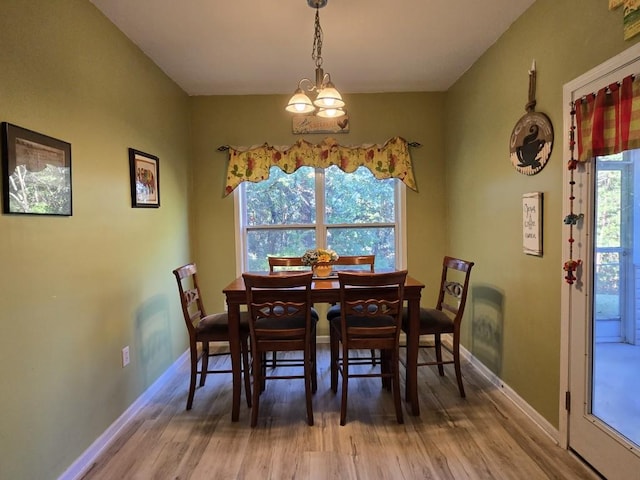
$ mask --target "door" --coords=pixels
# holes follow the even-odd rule
[[[637,337],[640,302],[640,275],[640,204],[640,188],[636,179],[640,170],[640,155],[636,152],[592,159],[573,172],[573,191],[571,187],[571,172],[565,171],[565,213],[571,212],[585,215],[578,224],[563,233],[563,254],[565,262],[569,257],[582,260],[574,285],[563,284],[563,355],[566,368],[566,404],[562,405],[561,420],[566,420],[566,444],[608,479],[640,479],[640,374],[640,348]],[[566,103],[619,80],[628,74],[640,72],[640,48],[635,47],[565,86]],[[570,129],[568,108],[565,114],[566,132]],[[573,195],[573,208],[569,199]]]

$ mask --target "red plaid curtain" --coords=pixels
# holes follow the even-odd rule
[[[590,94],[575,101],[578,156],[578,160],[584,162],[596,156],[608,155],[640,147],[640,80],[628,75],[621,83],[614,83],[600,90],[595,94]]]

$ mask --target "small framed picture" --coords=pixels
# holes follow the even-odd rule
[[[140,207],[153,208],[158,208],[160,204],[159,160],[156,156],[145,153],[129,147],[130,172],[131,190],[132,207],[136,208]]]
[[[69,143],[6,122],[2,122],[2,155],[3,213],[8,214],[24,214],[72,216],[71,147]]]
[[[542,231],[543,197],[543,192],[531,192],[522,195],[523,215],[523,252],[528,255],[543,256]]]

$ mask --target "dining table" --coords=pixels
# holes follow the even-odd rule
[[[407,352],[406,363],[405,401],[410,403],[411,413],[416,416],[420,414],[419,408],[417,382],[417,364],[419,344],[419,315],[421,294],[425,285],[411,276],[407,276],[404,289],[404,300],[408,309],[408,323],[405,327]],[[227,285],[223,290],[226,300],[228,312],[230,350],[232,367],[232,421],[238,421],[239,417],[242,382],[241,352],[239,330],[239,323],[241,306],[247,304],[245,284],[242,275]],[[337,276],[332,276],[328,278],[314,278],[312,284],[311,295],[313,303],[325,303],[334,304],[339,302],[340,288]],[[266,272],[257,272],[267,274]]]

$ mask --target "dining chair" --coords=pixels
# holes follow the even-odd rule
[[[197,374],[200,374],[200,387],[205,385],[207,374],[232,373],[231,369],[215,369],[209,368],[209,358],[214,357],[231,355],[229,351],[210,350],[210,342],[229,342],[228,314],[226,312],[207,315],[205,311],[197,275],[197,268],[195,263],[190,263],[172,270],[177,281],[183,315],[189,336],[190,362],[190,383],[186,409],[191,410],[195,392]],[[249,325],[248,312],[243,312],[240,319],[240,336],[243,371],[247,405],[251,407],[251,399],[248,354]],[[198,370],[198,363],[201,359],[201,366]]]
[[[304,265],[300,256],[272,256],[268,255],[269,273],[286,272],[311,271],[311,267],[307,265]],[[272,351],[271,359],[266,366],[276,368],[278,360],[276,351]],[[319,312],[312,306],[311,314],[313,319],[317,322],[319,319]],[[280,359],[281,362],[290,363],[299,363],[299,361],[295,359],[286,358],[284,359]]]
[[[317,389],[317,376],[315,358],[316,341],[316,324],[311,315],[311,298],[312,272],[304,272],[278,275],[269,275],[243,274],[249,312],[249,324],[251,341],[253,390],[251,424],[252,428],[257,425],[259,406],[259,398],[265,387],[266,380],[303,378],[305,383],[305,393],[308,425],[313,425],[312,395]],[[303,374],[280,375],[275,373],[267,375],[265,365],[265,353],[272,351],[303,351]],[[293,366],[284,363],[281,367]]]
[[[346,419],[349,379],[361,377],[381,377],[384,388],[392,391],[397,422],[403,424],[403,419],[399,383],[399,337],[401,329],[402,308],[407,270],[387,273],[372,273],[338,272],[341,314],[339,318],[334,318],[330,324],[331,376],[331,388],[336,394],[338,385],[338,372],[342,377],[342,392],[340,425],[345,425]],[[377,349],[381,351],[381,361],[376,371],[350,371],[350,367],[363,363],[358,357],[351,356],[350,352],[358,349]]]
[[[300,256],[295,257],[287,256],[272,256],[270,255],[267,257],[268,261],[270,274],[279,271],[308,271],[311,267],[307,265],[304,265]]]
[[[422,362],[418,361],[417,366],[437,365],[440,376],[444,376],[444,364],[453,364],[460,394],[464,399],[465,395],[461,372],[460,357],[460,328],[465,308],[471,272],[474,262],[467,261],[449,256],[445,256],[443,260],[441,278],[437,302],[434,308],[421,307],[419,317],[419,329],[417,333],[419,336],[434,335],[434,344],[421,344],[419,348],[434,348],[436,359]],[[409,328],[409,321],[408,312],[405,307],[403,314],[403,330],[409,335],[413,335]],[[443,344],[441,338],[442,334],[452,334],[452,347]],[[449,359],[443,360],[442,352],[443,348],[450,354]]]
[[[361,268],[362,271],[367,271],[374,274],[375,255],[346,255],[344,256],[340,256],[333,264],[337,266],[336,271],[340,271],[343,266],[363,266],[366,268]],[[340,316],[341,312],[340,305],[337,303],[327,309],[326,317],[329,322],[334,319]],[[377,357],[374,350],[372,348],[370,360],[373,365],[377,365]]]

